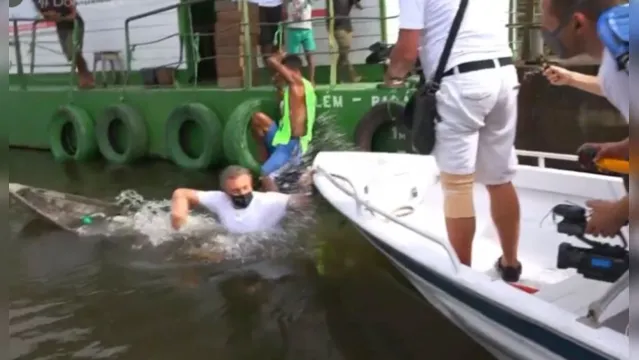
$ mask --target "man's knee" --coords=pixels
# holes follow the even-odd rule
[[[267,132],[272,122],[270,118],[265,114],[261,112],[257,112],[252,115],[251,121],[251,126],[252,130],[257,132],[263,135]]]
[[[447,218],[469,218],[475,216],[473,198],[474,174],[460,175],[441,172],[440,178],[444,195],[444,213]]]

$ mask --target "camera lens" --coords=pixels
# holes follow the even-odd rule
[[[564,242],[559,245],[558,249],[557,262],[557,269],[566,269],[572,267],[571,260],[571,253],[574,247],[569,243]]]

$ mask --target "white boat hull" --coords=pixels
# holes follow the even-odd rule
[[[564,359],[509,329],[499,324],[450,295],[413,273],[397,261],[391,259],[392,264],[404,275],[426,300],[430,303],[441,313],[463,331],[486,349],[499,360],[545,360]],[[374,244],[374,240],[371,239],[370,235],[360,229],[360,232]]]

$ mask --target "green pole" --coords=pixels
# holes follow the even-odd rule
[[[252,85],[252,76],[253,76],[251,43],[250,24],[248,4],[247,0],[241,0],[240,4],[242,12],[242,27],[244,38],[244,89],[249,89]]]
[[[194,36],[192,27],[190,6],[185,6],[183,5],[178,7],[178,26],[180,45],[185,50],[185,56],[188,78],[197,78],[196,69],[193,53],[194,49],[193,42],[193,36]]]
[[[14,49],[16,54],[16,62],[18,77],[20,80],[20,85],[22,90],[26,90],[26,82],[23,69],[22,58],[18,28],[17,20],[13,20]],[[34,28],[35,30],[35,25]]]
[[[381,41],[385,43],[387,42],[387,20],[386,1],[384,0],[379,0],[380,18],[381,23],[380,24],[380,29]]]

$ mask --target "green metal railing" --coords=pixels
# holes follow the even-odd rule
[[[188,6],[209,1],[210,0],[192,0],[190,1],[185,1],[175,4],[159,8],[129,17],[125,19],[125,29],[126,63],[126,76],[125,85],[128,84],[129,75],[132,69],[131,68],[133,57],[133,52],[137,46],[157,43],[176,36],[176,34],[171,35],[152,41],[131,45],[130,23],[132,22],[175,9],[179,9],[187,6],[189,21],[191,17],[190,9]],[[188,43],[188,48],[191,50],[187,57],[188,62],[197,64],[198,53],[194,51],[195,42],[192,35],[193,33],[190,20],[188,23],[189,28],[185,35],[183,31],[177,34],[180,39],[179,59],[177,64],[181,64],[183,60],[184,50],[184,38],[185,36]]]
[[[35,53],[36,47],[37,25],[42,22],[49,22],[41,18],[11,18],[8,20],[12,23],[13,35],[13,45],[15,50],[17,73],[20,80],[20,87],[22,90],[26,90],[28,82],[24,72],[24,68],[18,23],[23,22],[31,22],[31,41],[29,45],[29,53],[31,58],[29,63],[30,73],[33,74],[35,70]],[[72,44],[73,48],[71,60],[66,63],[68,64],[55,64],[41,65],[46,67],[59,66],[70,66],[69,77],[69,82],[72,86],[77,77],[75,62],[76,64],[76,54],[79,49],[79,28],[76,20],[74,20],[74,29],[72,33]]]
[[[157,43],[172,37],[179,37],[180,43],[178,65],[186,61],[188,70],[197,84],[198,64],[204,59],[199,56],[198,45],[201,37],[213,34],[194,33],[191,18],[191,5],[212,1],[213,0],[189,0],[155,9],[126,18],[124,22],[126,63],[125,85],[129,83],[136,47]],[[510,0],[509,19],[509,39],[516,58],[530,60],[540,47],[535,38],[539,30],[538,20],[539,8],[539,0]],[[135,44],[131,44],[131,25],[134,21],[169,11],[178,8],[179,18],[179,32],[156,40]],[[21,43],[18,23],[23,22],[32,22],[31,42],[28,46],[31,59],[28,70],[32,75],[35,71],[36,66],[35,53],[37,45],[37,25],[45,20],[38,18],[11,18],[9,22],[13,24],[13,44],[16,54],[16,66],[21,88],[26,89],[29,78],[26,74],[22,50],[24,44]],[[328,0],[326,4],[327,16],[308,20],[314,22],[326,22],[328,35],[328,53],[330,61],[329,83],[332,87],[337,84],[339,54],[335,37],[335,21],[341,17],[335,15],[333,1]],[[379,0],[379,17],[366,17],[348,16],[353,21],[367,20],[380,22],[380,41],[388,42],[388,29],[387,20],[398,17],[387,17],[386,0]],[[258,20],[250,18],[248,0],[238,0],[238,8],[241,12],[241,32],[247,40],[251,37],[251,21]],[[243,41],[243,54],[244,62],[248,68],[256,55],[250,41]],[[76,51],[74,51],[72,62],[64,64],[47,66],[70,66],[69,81],[72,85],[76,77],[75,58]],[[253,83],[253,71],[243,71],[244,88],[249,88]],[[73,46],[77,50],[79,45],[79,31],[76,25],[73,35]],[[281,37],[290,21],[279,22]],[[351,49],[352,52],[367,49]],[[285,7],[289,0],[285,0]]]

